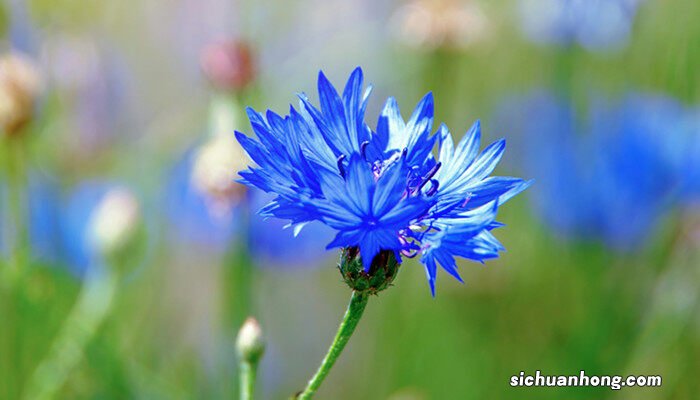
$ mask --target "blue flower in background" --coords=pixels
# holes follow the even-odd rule
[[[621,47],[626,43],[631,32],[634,18],[638,7],[642,0],[520,0],[519,9],[522,28],[528,38],[537,43],[569,46],[577,43],[589,50],[611,50]]]
[[[32,172],[29,177],[27,187],[27,197],[26,206],[29,241],[32,259],[44,262],[52,262],[58,260],[60,252],[60,246],[56,245],[59,240],[59,208],[57,204],[59,193],[57,184],[51,179],[37,172]],[[7,215],[9,209],[9,195],[6,185],[0,185],[0,221],[12,221]],[[0,230],[0,248],[5,255],[11,250],[7,248],[16,238],[14,230]]]
[[[681,204],[683,189],[692,170],[686,155],[691,136],[683,127],[687,112],[681,104],[671,98],[641,94],[630,94],[616,104],[600,101],[589,104],[589,118],[580,118],[572,106],[548,92],[539,92],[512,100],[502,107],[496,119],[502,121],[510,120],[506,128],[515,134],[524,151],[520,164],[525,170],[538,181],[538,190],[531,193],[536,212],[556,231],[575,238],[599,238],[616,249],[627,249],[640,244],[650,233],[669,208]]]
[[[34,173],[29,178],[27,193],[27,224],[30,253],[33,260],[40,262],[64,266],[77,275],[82,276],[91,268],[106,266],[104,260],[112,254],[123,250],[135,236],[136,232],[141,225],[141,211],[139,202],[129,190],[119,185],[102,182],[84,182],[73,192],[65,203],[59,194],[58,185],[47,177]],[[3,232],[0,236],[0,249],[5,253],[9,252],[8,244],[15,240],[15,231]],[[0,218],[6,214],[8,198],[6,189],[0,186]]]
[[[70,196],[61,214],[61,243],[64,259],[73,272],[81,276],[93,269],[109,267],[110,257],[118,253],[130,250],[129,246],[133,240],[138,239],[137,233],[142,223],[141,205],[133,193],[127,188],[118,184],[94,181],[82,183]],[[136,260],[132,256],[131,261]]]
[[[358,68],[351,74],[341,97],[323,74],[319,73],[318,88],[321,107],[317,109],[304,94],[300,95],[300,110],[290,107],[289,115],[282,117],[269,110],[265,116],[251,109],[247,112],[258,142],[237,131],[235,135],[257,166],[241,172],[242,182],[278,196],[260,211],[261,215],[289,220],[297,232],[310,221],[319,221],[335,230],[337,234],[327,247],[358,248],[367,273],[376,255],[383,251],[392,251],[396,257],[421,255],[433,295],[438,264],[461,282],[454,257],[459,256],[481,262],[497,256],[502,247],[489,232],[499,226],[495,219],[498,206],[527,187],[529,183],[518,178],[490,177],[504,150],[505,142],[501,140],[480,151],[480,126],[477,122],[456,147],[445,125],[432,135],[433,101],[430,93],[422,99],[407,122],[402,118],[395,100],[390,98],[382,110],[375,132],[363,121],[370,89],[364,90],[362,70]],[[439,158],[435,158],[431,152],[439,143]]]
[[[240,218],[239,211],[233,204],[226,205],[221,208],[211,203],[209,197],[196,189],[192,182],[192,172],[197,156],[197,147],[187,151],[181,160],[177,162],[170,174],[167,191],[167,211],[169,219],[174,228],[168,231],[176,241],[201,243],[213,247],[223,249],[236,237],[239,228],[236,222]]]
[[[683,199],[689,203],[700,205],[700,107],[696,107],[690,110],[684,121],[683,129],[690,140],[683,144],[683,146],[678,148],[682,162],[687,171],[683,176],[682,191]]]
[[[685,113],[680,104],[673,99],[642,95],[628,95],[619,105],[610,107],[606,104],[593,104],[590,122],[592,146],[597,155],[593,169],[597,183],[598,214],[602,216],[599,220],[602,224],[601,228],[608,234],[613,245],[622,247],[638,243],[646,237],[669,208],[678,204],[684,169],[673,151],[684,145],[682,141],[687,140],[680,128]]]
[[[58,188],[56,183],[46,178],[35,175],[30,177],[28,188],[29,230],[30,241],[32,248],[32,254],[39,259],[48,261],[56,259],[59,251],[56,243],[59,232],[58,219],[58,207],[56,203],[58,196]]]
[[[38,45],[36,30],[30,15],[29,6],[26,2],[20,1],[10,1],[6,3],[6,11],[9,15],[9,23],[8,36],[13,48],[27,54],[36,54]]]

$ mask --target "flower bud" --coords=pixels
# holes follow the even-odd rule
[[[125,188],[114,188],[107,192],[102,198],[93,211],[88,226],[88,238],[90,246],[96,253],[107,258],[117,257],[127,250],[137,236],[141,221],[141,212],[139,203],[133,194]]]
[[[261,329],[259,324],[255,318],[249,316],[246,320],[239,331],[236,341],[236,350],[242,361],[249,363],[256,363],[262,356],[264,352],[265,346]]]
[[[374,258],[370,267],[369,273],[365,272],[358,247],[351,247],[342,249],[338,267],[344,280],[353,290],[361,292],[367,292],[370,294],[375,294],[389,287],[397,275],[400,265],[395,256],[393,251],[385,250],[379,252]]]
[[[5,135],[12,136],[20,132],[22,127],[31,119],[34,113],[34,104],[41,87],[41,81],[39,72],[35,64],[27,58],[17,53],[10,53],[0,57],[0,127]]]
[[[243,150],[236,141],[232,134],[215,134],[199,148],[195,155],[190,177],[190,182],[195,191],[203,196],[212,215],[218,217],[222,217],[228,214],[233,206],[241,200],[245,194],[246,190],[245,186],[236,181],[238,171],[245,168],[247,158]]]
[[[238,40],[231,40],[212,44],[204,49],[201,56],[201,66],[204,73],[207,78],[216,88],[227,91],[239,92],[251,84],[256,77],[257,73],[255,65],[253,52],[250,46],[246,42]]]

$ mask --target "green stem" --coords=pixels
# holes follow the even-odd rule
[[[8,186],[8,210],[10,226],[9,232],[12,240],[10,246],[10,280],[13,281],[21,276],[26,261],[29,241],[27,223],[28,218],[26,192],[25,145],[21,138],[6,138],[5,148],[6,170]]]
[[[6,262],[0,263],[0,300],[3,304],[0,311],[7,327],[0,341],[0,350],[3,354],[0,366],[6,379],[6,385],[0,385],[0,398],[18,398],[22,382],[22,368],[17,364],[22,358],[22,346],[16,345],[22,336],[19,318],[21,314],[21,282],[25,268],[28,252],[27,206],[26,191],[25,152],[24,148],[23,135],[16,137],[9,137],[0,132],[0,166],[4,174],[0,177],[0,181],[6,182],[7,196],[7,209],[3,210],[6,217],[0,222],[0,235],[8,239],[9,254]]]
[[[248,253],[248,246],[241,245],[237,245],[230,256],[229,267],[225,272],[228,276],[229,291],[228,300],[229,324],[231,332],[235,332],[240,328],[246,317],[253,313],[252,297],[252,293],[254,282],[254,269],[250,255]]]
[[[255,388],[256,377],[257,373],[257,362],[254,363],[245,361],[241,361],[240,366],[240,370],[239,374],[240,380],[240,400],[252,400]]]
[[[55,398],[56,394],[83,357],[83,350],[97,331],[112,307],[117,287],[118,280],[116,274],[108,268],[87,277],[78,299],[47,355],[34,372],[24,397],[28,399],[48,399]]]
[[[305,389],[296,397],[300,400],[311,399],[322,383],[328,374],[352,335],[363,314],[365,308],[369,298],[369,294],[361,292],[353,291],[351,299],[343,319],[340,325],[337,333],[326,355],[316,373],[308,383]]]
[[[21,358],[20,351],[18,344],[21,337],[21,329],[18,306],[19,301],[16,287],[11,287],[8,285],[0,285],[0,313],[3,317],[3,323],[6,327],[0,334],[0,354],[4,354],[0,358],[0,375],[5,381],[0,386],[0,398],[7,399],[17,398],[20,388],[20,368],[18,368],[18,362]]]

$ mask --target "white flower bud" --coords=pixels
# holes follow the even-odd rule
[[[216,217],[222,217],[227,216],[233,206],[243,198],[246,190],[244,186],[236,182],[238,172],[246,167],[247,157],[231,132],[224,134],[215,134],[199,148],[195,155],[190,178],[191,186],[201,195],[205,198],[211,214]]]
[[[236,342],[236,349],[239,356],[243,361],[251,363],[256,363],[260,358],[263,355],[265,346],[261,329],[259,324],[255,318],[248,317],[239,331]]]
[[[133,194],[125,188],[114,188],[105,194],[93,211],[88,226],[88,235],[89,245],[100,255],[110,257],[124,251],[135,237],[141,222],[141,212],[139,203]]]

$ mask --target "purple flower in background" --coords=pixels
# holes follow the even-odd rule
[[[513,139],[524,149],[519,163],[538,183],[538,188],[531,193],[536,213],[556,231],[573,238],[598,238],[614,248],[625,249],[638,245],[650,236],[659,221],[671,207],[679,205],[685,200],[682,194],[692,170],[687,150],[692,138],[684,127],[688,112],[678,101],[667,97],[644,94],[630,94],[618,102],[595,101],[590,103],[587,118],[581,118],[572,106],[548,92],[538,92],[511,100],[502,106],[496,120],[508,122],[505,128],[514,134]]]
[[[95,39],[83,36],[58,35],[53,36],[44,43],[42,61],[48,68],[51,87],[59,93],[59,110],[62,111],[57,130],[61,135],[62,147],[70,152],[65,157],[74,162],[76,158],[97,157],[110,150],[118,136],[130,135],[129,123],[132,116],[129,111],[129,89],[130,77],[125,64],[116,50]]]
[[[12,15],[9,34],[12,47],[30,55],[37,60],[37,65],[42,74],[42,82],[48,94],[57,93],[55,97],[45,96],[46,111],[51,113],[51,134],[46,137],[60,142],[61,156],[73,163],[87,157],[98,157],[111,149],[117,135],[126,136],[136,131],[128,127],[136,108],[134,99],[129,99],[132,78],[126,61],[116,46],[110,45],[106,37],[98,35],[72,34],[54,30],[51,26],[35,25],[24,1],[11,1],[9,10]]]
[[[570,46],[577,43],[590,51],[613,50],[625,45],[631,33],[634,19],[638,7],[642,0],[519,0],[520,23],[524,34],[531,40],[537,43]]]

